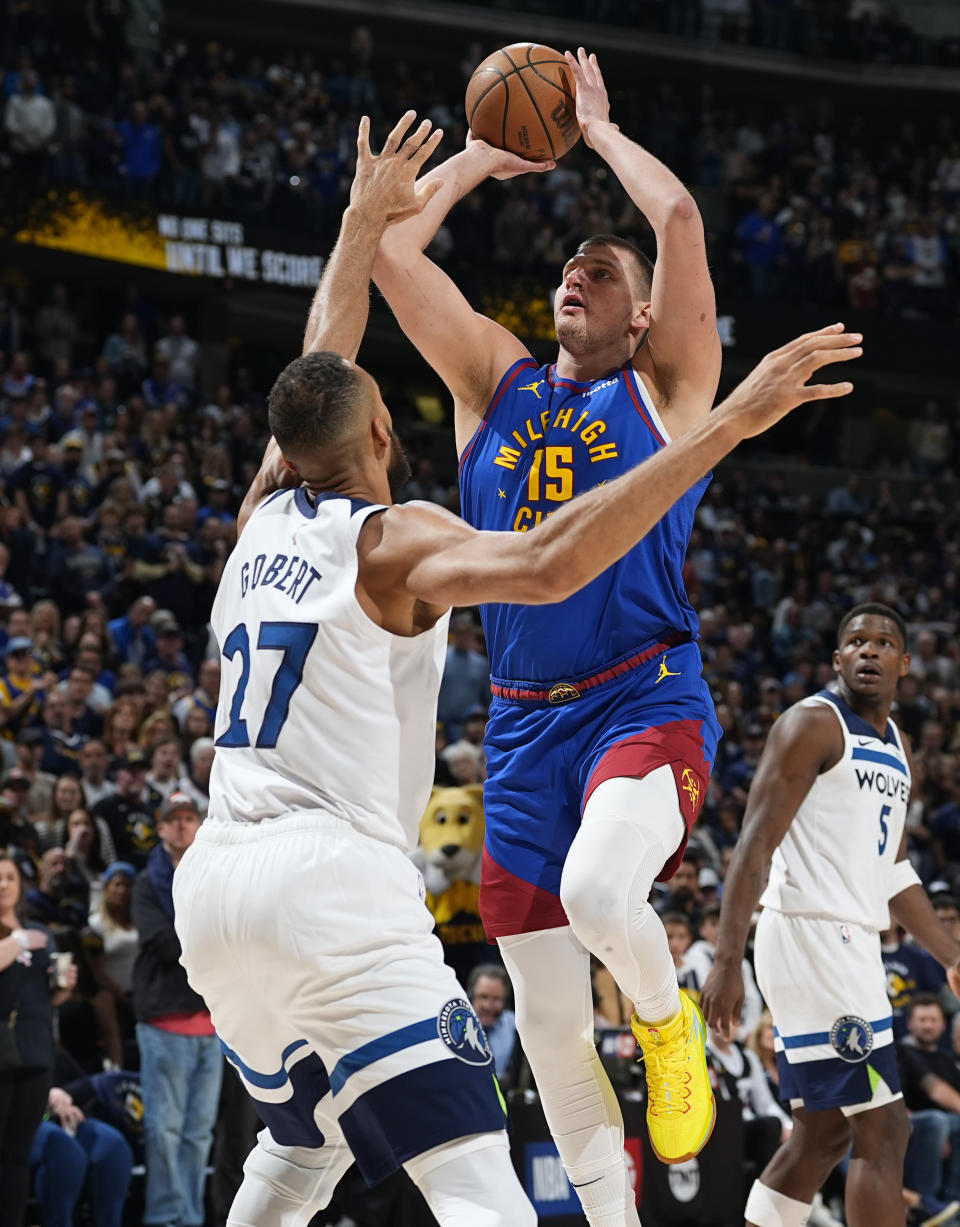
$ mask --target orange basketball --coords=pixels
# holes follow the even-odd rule
[[[559,159],[576,143],[581,134],[575,111],[575,82],[569,66],[562,54],[549,47],[530,43],[517,43],[494,52],[477,67],[468,84],[465,102],[466,116],[473,136],[532,161],[542,162]]]

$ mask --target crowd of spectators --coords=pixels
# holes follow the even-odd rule
[[[202,1005],[178,982],[161,1001],[154,990],[177,968],[164,892],[184,841],[206,809],[221,664],[207,623],[212,596],[236,535],[236,512],[267,441],[264,393],[243,367],[210,388],[201,344],[186,318],[126,287],[107,329],[90,322],[75,286],[0,287],[0,845],[24,918],[76,961],[77,983],[53,998],[59,1005],[57,1081],[46,1106],[67,1123],[143,1094],[147,1140],[168,1121],[149,1070],[173,1044],[190,1052],[195,1130],[155,1159],[154,1173],[178,1171],[195,1208],[220,1078]],[[887,410],[874,413],[845,454],[831,422],[811,414],[806,445],[811,458],[887,459],[916,479],[867,489],[856,474],[818,495],[729,467],[711,486],[698,513],[685,575],[701,619],[704,665],[724,734],[696,840],[659,902],[681,981],[696,991],[711,961],[718,900],[766,732],[788,705],[828,684],[836,623],[855,602],[880,599],[900,610],[912,630],[913,665],[901,686],[895,716],[915,746],[908,850],[945,923],[957,926],[960,888],[960,542],[955,504],[941,483],[960,473],[960,440],[954,407],[927,400],[908,423]],[[370,32],[358,27],[345,58],[321,63],[309,53],[247,57],[221,44],[167,47],[141,18],[150,5],[101,2],[76,7],[73,52],[52,52],[26,19],[41,6],[21,3],[4,74],[6,157],[28,179],[50,169],[60,178],[188,208],[214,206],[331,235],[345,198],[356,117],[362,109],[389,117],[414,104],[456,135],[459,121],[447,85],[398,61],[381,73]],[[947,117],[935,131],[908,122],[885,133],[811,103],[767,115],[720,101],[707,85],[692,105],[665,84],[645,97],[617,92],[617,107],[698,193],[727,285],[939,318],[953,310],[960,234],[960,135]],[[573,236],[611,228],[645,239],[643,224],[601,169],[574,155],[551,175],[495,188],[454,213],[434,244],[437,257],[455,264],[488,249],[500,270],[553,276]],[[925,1139],[960,1136],[960,1083],[940,1060],[955,1002],[944,991],[942,974],[896,931],[884,935],[884,952],[918,1127]],[[474,610],[454,616],[439,711],[437,781],[446,784],[481,783],[488,686],[483,636]],[[714,1060],[743,1104],[755,1167],[790,1127],[776,1100],[771,1028],[757,994],[734,1048],[713,1037]],[[47,1129],[30,1157],[36,1195],[79,1195],[90,1156]],[[470,991],[498,1038],[498,1068],[517,1073],[508,987],[495,965],[483,965]],[[97,1221],[113,1225],[144,1137],[120,1111],[128,1152],[110,1135],[111,1171]],[[458,506],[454,475],[422,453],[404,495]],[[909,1193],[950,1201],[960,1190],[953,1167],[925,1167],[915,1148]],[[217,1170],[235,1170],[256,1125],[251,1118],[217,1157]],[[621,1026],[630,1016],[598,980],[598,1026]],[[790,21],[801,5],[766,3],[756,13]],[[459,86],[485,52],[475,44],[458,67]],[[14,914],[0,897],[0,956]],[[222,1219],[231,1191],[224,1187],[214,1211]],[[70,1169],[74,1186],[47,1177]]]
[[[702,40],[754,47],[820,59],[834,59],[879,64],[926,64],[946,66],[960,65],[960,38],[927,36],[910,25],[910,6],[891,3],[887,0],[598,0],[590,6],[591,21]],[[495,8],[582,19],[583,6],[574,0],[494,0]]]
[[[120,1076],[136,1076],[143,1041],[166,1035],[151,1019],[157,1003],[137,1004],[135,967],[145,956],[134,883],[177,849],[162,837],[175,809],[202,816],[213,755],[212,722],[220,687],[219,657],[207,624],[211,595],[235,537],[235,513],[266,442],[265,398],[242,369],[208,401],[201,376],[203,349],[182,317],[128,289],[116,329],[94,336],[72,306],[75,287],[36,287],[2,317],[21,345],[0,364],[0,838],[19,860],[27,914],[76,957],[80,980],[60,1009],[60,1039],[82,1076],[93,1077],[107,1064]],[[881,482],[871,494],[857,476],[837,478],[821,497],[790,487],[778,473],[758,479],[733,465],[713,481],[699,510],[686,569],[688,589],[701,614],[704,666],[724,732],[701,823],[687,859],[659,902],[677,951],[680,978],[696,990],[709,967],[719,894],[766,732],[787,705],[829,683],[836,622],[853,603],[877,598],[898,607],[911,627],[913,662],[899,694],[895,716],[913,741],[915,788],[909,816],[910,854],[948,923],[956,923],[960,883],[960,676],[957,513],[944,480],[956,469],[953,421],[934,407],[919,417],[907,452],[914,482]],[[452,621],[438,728],[438,783],[481,782],[488,687],[484,643],[475,611],[461,610]],[[885,956],[903,1037],[912,1000],[922,991],[942,992],[943,978],[901,934],[885,936]],[[430,498],[457,507],[454,475],[420,456],[404,497]],[[755,1086],[755,1069],[733,1076],[745,1058],[724,1050],[716,1058],[743,1087]],[[759,1156],[775,1137],[770,1124],[751,1130]],[[624,1008],[605,1005],[597,1024],[623,1025]],[[749,1013],[740,1043],[758,1026],[759,1000]],[[175,1038],[202,1047],[203,1030]],[[485,997],[506,998],[495,985],[484,984]]]
[[[4,159],[28,182],[41,174],[111,193],[121,192],[184,212],[207,209],[249,221],[262,220],[331,242],[348,191],[359,115],[391,122],[410,105],[445,129],[444,150],[455,151],[466,137],[462,100],[465,81],[491,47],[473,41],[459,57],[429,57],[413,44],[383,53],[369,27],[357,26],[339,51],[272,52],[216,41],[193,45],[160,25],[147,36],[120,3],[105,0],[78,7],[57,40],[41,36],[22,15],[3,51]],[[611,53],[605,60],[617,120],[688,182],[701,204],[719,291],[885,310],[894,317],[941,317],[955,313],[960,252],[960,129],[948,109],[923,109],[907,118],[902,108],[872,109],[867,90],[853,107],[804,90],[772,102],[740,89],[708,83],[682,92],[653,65],[638,79]],[[580,147],[552,174],[495,185],[453,213],[434,241],[431,253],[501,299],[519,277],[553,278],[571,245],[588,233],[614,229],[650,244],[649,231],[618,185]],[[768,0],[755,13],[761,28],[793,23],[809,33],[836,6]],[[703,1],[724,28],[740,20],[734,0]],[[665,6],[671,22],[699,10],[699,0]],[[493,269],[480,274],[477,251],[491,252]],[[858,35],[846,41],[861,52],[871,41]],[[878,23],[865,11],[855,22]]]

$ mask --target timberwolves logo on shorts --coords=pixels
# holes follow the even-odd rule
[[[451,1000],[442,1007],[438,1019],[438,1034],[446,1046],[460,1059],[467,1063],[478,1065],[488,1064],[492,1059],[492,1053],[482,1028],[470,1005],[465,1000]]]
[[[849,1063],[861,1062],[869,1056],[874,1044],[874,1032],[869,1022],[859,1016],[847,1015],[836,1020],[830,1032],[830,1042],[840,1058]]]

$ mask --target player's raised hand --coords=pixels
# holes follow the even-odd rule
[[[607,91],[595,54],[588,55],[582,46],[575,55],[568,50],[563,53],[572,71],[576,87],[576,117],[580,126],[584,142],[591,148],[590,127],[593,122],[610,123],[610,109]]]
[[[798,406],[809,401],[845,396],[854,389],[851,381],[809,384],[813,375],[825,366],[858,358],[862,354],[861,333],[845,333],[843,323],[838,323],[799,337],[765,356],[758,365],[714,412],[731,418],[742,438],[755,436],[768,429]]]
[[[466,141],[466,147],[475,151],[476,155],[485,157],[487,175],[498,180],[507,180],[525,173],[542,173],[555,169],[556,161],[536,162],[525,159],[510,151],[498,148],[476,137],[468,130]]]
[[[734,1038],[740,1022],[745,995],[742,971],[739,963],[727,965],[715,960],[701,991],[699,1004],[707,1024],[715,1029],[726,1041]]]
[[[350,194],[350,204],[373,212],[388,224],[419,214],[429,200],[442,186],[441,179],[418,185],[417,176],[442,139],[442,129],[432,129],[431,121],[425,119],[411,132],[416,113],[411,110],[406,112],[387,137],[380,154],[374,154],[370,147],[370,120],[366,115],[361,118],[358,132],[356,171]]]

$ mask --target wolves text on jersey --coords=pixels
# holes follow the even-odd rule
[[[910,782],[905,778],[881,771],[856,767],[855,773],[860,791],[867,789],[887,797],[893,797],[905,804],[909,803],[910,791]]]

